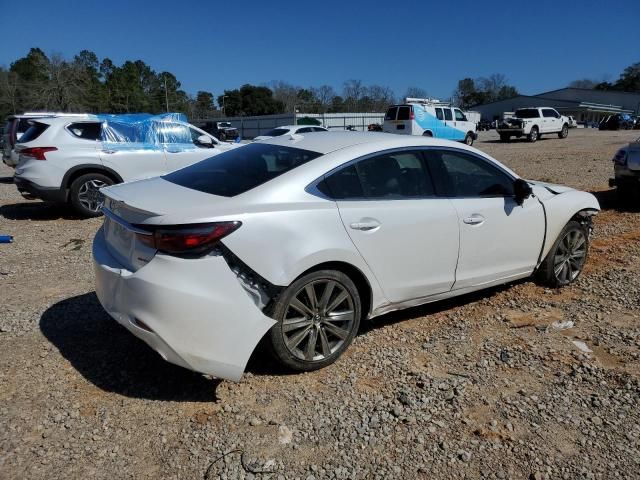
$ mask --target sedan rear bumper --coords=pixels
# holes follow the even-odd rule
[[[117,321],[159,353],[165,360],[192,370],[235,381],[239,380],[251,354],[262,337],[276,323],[273,319],[266,317],[251,299],[221,256],[209,256],[198,259],[186,259],[157,254],[148,264],[134,272],[124,269],[108,251],[102,228],[96,235],[93,246],[94,265],[96,276],[96,293],[104,309]]]

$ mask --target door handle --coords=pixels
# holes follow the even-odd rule
[[[485,218],[481,215],[475,214],[471,216],[464,218],[463,221],[466,224],[473,225],[477,225],[482,224],[485,220]]]
[[[352,229],[364,231],[370,231],[380,227],[380,223],[376,221],[368,221],[364,222],[356,222],[349,224]]]
[[[116,150],[104,149],[101,151],[106,154],[112,154],[116,153]]]

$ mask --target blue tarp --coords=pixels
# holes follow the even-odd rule
[[[108,149],[117,150],[161,150],[168,144],[172,144],[172,150],[192,150],[196,148],[185,115],[180,113],[170,113],[158,115],[141,114],[100,114],[94,115],[103,123],[102,134],[103,145]]]

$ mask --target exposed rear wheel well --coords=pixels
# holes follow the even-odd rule
[[[324,270],[337,270],[347,275],[355,284],[362,302],[362,306],[361,310],[364,318],[366,319],[371,310],[372,296],[371,287],[365,275],[356,267],[345,262],[327,262],[315,266],[302,273],[301,276],[313,271]]]

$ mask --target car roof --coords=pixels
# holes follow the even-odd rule
[[[369,144],[373,151],[395,148],[410,147],[432,146],[453,147],[461,149],[469,149],[465,145],[457,142],[429,137],[402,135],[397,135],[389,133],[375,132],[330,131],[309,133],[290,135],[284,135],[261,141],[263,143],[292,147],[312,151],[323,154],[358,145]]]

